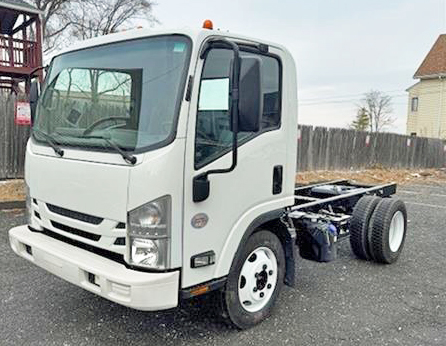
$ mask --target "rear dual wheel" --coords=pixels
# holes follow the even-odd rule
[[[390,264],[395,262],[398,258],[403,248],[405,240],[407,228],[407,213],[405,205],[401,200],[382,199],[377,206],[371,218],[369,228],[369,244],[372,257],[376,262]]]
[[[353,253],[360,259],[367,260],[371,260],[371,255],[369,247],[368,233],[370,220],[376,207],[381,199],[375,196],[364,196],[356,203],[350,222],[350,242]]]
[[[359,200],[354,209],[350,223],[350,241],[351,247],[354,253],[358,258],[368,260],[373,260],[379,263],[394,263],[398,258],[403,248],[407,229],[407,212],[403,201],[389,198],[384,199],[374,196],[365,196]]]

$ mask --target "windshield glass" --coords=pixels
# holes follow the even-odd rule
[[[40,142],[46,142],[45,134],[50,135],[55,143],[59,145],[97,149],[113,149],[104,137],[111,140],[119,147],[125,150],[138,152],[165,145],[171,141],[175,133],[178,114],[185,83],[190,54],[190,41],[186,36],[177,35],[147,38],[105,45],[64,54],[54,59],[47,79],[46,86],[39,100],[36,117],[33,128],[39,131],[33,131],[34,138]]]

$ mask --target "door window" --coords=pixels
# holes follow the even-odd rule
[[[196,125],[195,152],[195,168],[198,169],[208,164],[231,150],[233,134],[230,130],[230,78],[233,55],[232,49],[212,49],[207,55],[202,74],[200,85],[200,91]],[[264,105],[261,126],[261,133],[280,127],[281,71],[279,60],[273,56],[262,55],[241,51],[240,56],[258,56],[262,62],[262,82]],[[239,132],[238,137],[239,145],[254,137],[256,133],[248,132]]]

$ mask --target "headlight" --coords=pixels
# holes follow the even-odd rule
[[[146,204],[128,213],[128,225],[127,230],[128,234],[129,254],[129,260],[130,264],[154,269],[167,269],[169,266],[170,253],[171,213],[171,196],[165,196]]]
[[[150,267],[154,267],[157,265],[159,258],[159,250],[154,241],[150,239],[140,239],[136,238],[132,240],[131,253],[133,261],[138,264],[142,265],[146,265]]]

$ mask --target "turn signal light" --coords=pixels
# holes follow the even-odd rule
[[[191,296],[196,296],[204,294],[210,291],[210,287],[206,285],[204,286],[200,286],[190,291]]]
[[[203,24],[203,28],[206,29],[213,30],[213,24],[211,20],[207,19],[208,20],[205,20]]]
[[[207,251],[209,252],[202,253],[191,257],[191,268],[198,268],[215,264],[215,252],[213,251]]]

